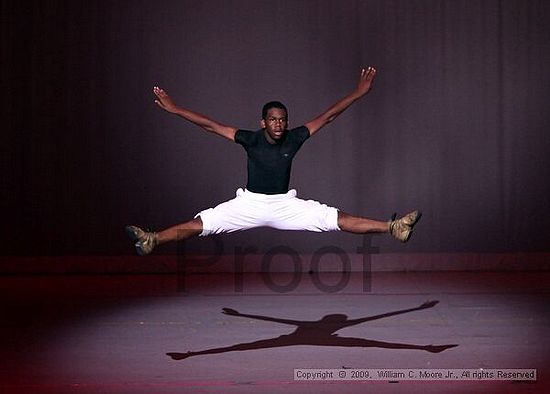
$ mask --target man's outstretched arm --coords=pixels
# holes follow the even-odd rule
[[[327,110],[316,118],[305,124],[309,131],[311,136],[314,134],[327,124],[331,122],[357,100],[367,94],[370,90],[372,86],[376,71],[373,67],[369,67],[366,69],[362,69],[361,72],[358,84],[355,90],[333,105]]]
[[[153,92],[157,98],[155,102],[158,106],[166,111],[177,115],[193,123],[207,131],[214,133],[234,141],[237,128],[219,123],[199,113],[178,106],[164,90],[158,87],[154,87]]]

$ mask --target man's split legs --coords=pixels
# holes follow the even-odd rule
[[[407,242],[412,234],[414,227],[422,215],[419,211],[414,211],[396,220],[381,221],[355,216],[339,211],[338,214],[338,226],[343,231],[357,234],[374,233],[389,233],[397,239],[403,242]],[[164,243],[172,241],[182,241],[200,235],[203,230],[203,224],[201,218],[197,218],[181,224],[173,226],[159,232],[149,232],[135,226],[126,226],[126,232],[134,244],[139,255],[146,255],[152,252],[155,246]]]

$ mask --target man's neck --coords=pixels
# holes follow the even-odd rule
[[[281,138],[278,140],[273,139],[269,134],[266,129],[263,129],[263,133],[266,140],[269,144],[273,145],[282,143],[286,137],[287,130],[285,130]]]

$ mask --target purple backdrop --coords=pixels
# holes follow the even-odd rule
[[[379,71],[374,90],[306,144],[294,163],[292,184],[303,198],[313,198],[356,214],[383,219],[419,207],[425,214],[414,238],[406,247],[384,236],[372,241],[385,252],[540,251],[549,251],[550,132],[550,2],[540,1],[63,1],[1,1],[2,171],[2,255],[131,254],[122,229],[126,223],[159,228],[189,219],[198,211],[232,197],[236,188],[244,185],[246,164],[243,149],[160,110],[153,104],[152,85],[160,84],[180,103],[229,124],[245,128],[258,128],[261,105],[276,98],[288,105],[293,126],[309,120],[353,88],[362,65],[375,65]],[[311,234],[258,230],[223,237],[226,247],[254,244],[261,250],[284,243],[305,252],[330,244],[352,251],[363,242],[356,236],[345,234]],[[193,245],[208,248],[208,239]],[[174,253],[175,246],[163,248],[164,253]]]

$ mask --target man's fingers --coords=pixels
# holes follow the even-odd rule
[[[375,75],[376,71],[376,70],[374,67],[370,66],[367,69],[363,68],[361,74],[364,77],[371,78]]]
[[[162,89],[157,86],[156,85],[153,89],[154,94],[158,96],[159,97],[164,97],[166,96],[166,92]]]

